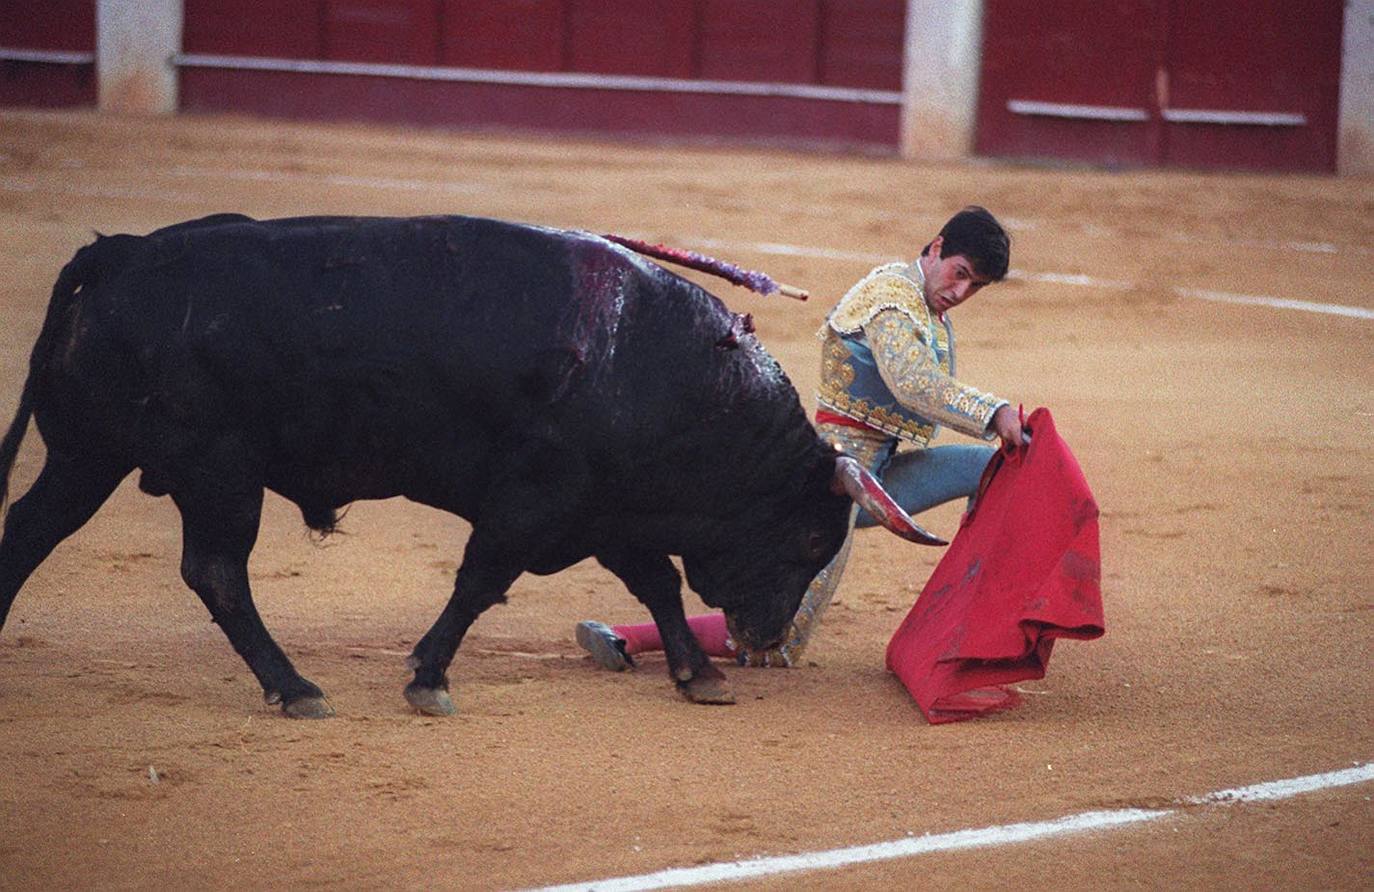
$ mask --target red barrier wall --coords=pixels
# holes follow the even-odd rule
[[[294,0],[274,3],[256,0],[184,0],[183,51],[190,53],[258,56],[276,58],[318,59],[323,57],[323,0]]]
[[[1342,4],[1337,0],[1305,0],[1271,4],[1252,0],[1212,0],[1204,7],[1174,2],[1169,19],[1165,67],[1169,74],[1168,106],[1179,109],[1250,109],[1303,114],[1307,123],[1301,126],[1247,127],[1165,122],[1164,149],[1168,163],[1193,167],[1335,171],[1342,39]]]
[[[443,9],[442,24],[441,64],[450,66],[506,70],[559,71],[563,66],[565,4],[559,0],[469,0],[467,2],[446,4]]]
[[[324,0],[322,25],[324,58],[333,60],[394,63],[423,66],[438,65],[440,54],[439,4],[432,0]]]
[[[878,0],[852,0],[847,3],[822,3],[820,8],[818,50],[818,82],[826,85],[899,91],[902,87],[905,15],[905,4]]]
[[[14,48],[95,52],[95,0],[5,0],[0,18],[0,46]]]
[[[793,98],[493,85],[404,79],[394,80],[346,75],[308,76],[285,73],[188,68],[182,72],[183,108],[191,111],[238,110],[283,118],[362,120],[430,126],[456,126],[473,129],[554,131],[585,136],[604,134],[644,137],[740,139],[824,148],[881,145],[899,128],[898,106],[815,101]]]
[[[6,0],[0,18],[0,47],[16,50],[53,51],[95,53],[95,0]],[[95,105],[97,86],[93,63],[44,62],[0,60],[0,105],[55,107]]]
[[[1205,4],[1166,0],[986,0],[976,152],[993,156],[1059,158],[1126,166],[1163,165],[1200,168],[1334,171],[1341,56],[1342,3],[1337,0],[1290,0],[1284,4],[1249,0],[1212,0]],[[1012,106],[1029,102],[1088,106],[1067,114],[1020,113]],[[1093,107],[1139,112],[1141,120],[1092,120]],[[1240,121],[1177,120],[1189,114],[1214,118],[1239,115]]]
[[[297,0],[270,4],[262,0],[186,0],[185,53],[483,69],[858,88],[895,92],[901,89],[904,0],[545,0]],[[312,117],[379,119],[468,126],[760,139],[896,147],[900,112],[897,104],[824,99],[431,82],[423,86],[408,79],[295,73],[251,73],[189,66],[181,74],[182,106],[190,110],[225,110]]]

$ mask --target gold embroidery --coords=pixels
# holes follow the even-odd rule
[[[840,390],[846,389],[853,384],[855,377],[855,369],[846,361],[850,354],[837,337],[829,337],[823,347],[823,386],[828,386]]]
[[[854,334],[883,309],[894,309],[910,317],[915,324],[927,330],[932,329],[932,319],[919,283],[904,274],[911,268],[906,264],[895,263],[877,267],[852,287],[830,312],[818,335],[823,338],[829,330],[844,334]]]
[[[941,424],[974,437],[988,437],[987,426],[994,412],[1004,401],[960,383],[950,375],[952,347],[945,327],[935,322],[924,300],[922,287],[906,264],[896,263],[879,266],[852,287],[831,312],[817,335],[823,340],[818,405],[869,425],[884,432],[926,446]],[[854,359],[839,335],[852,335],[862,330],[883,384],[903,411],[874,404],[852,393],[857,376]]]
[[[934,425],[920,422],[872,405],[867,400],[855,397],[848,392],[855,379],[856,373],[849,361],[851,355],[839,338],[832,333],[822,347],[822,367],[817,397],[819,405],[837,413],[861,421],[886,433],[924,444],[934,435]]]
[[[971,436],[984,437],[993,412],[1005,401],[965,385],[948,375],[946,350],[937,355],[922,338],[922,332],[905,317],[895,314],[883,314],[874,318],[865,331],[881,377],[898,402],[925,418]],[[933,333],[937,341],[943,332],[938,330]]]

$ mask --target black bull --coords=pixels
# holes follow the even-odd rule
[[[522,573],[551,574],[592,555],[646,605],[662,632],[670,675],[688,700],[729,703],[730,688],[687,629],[673,555],[680,555],[689,584],[707,604],[723,610],[740,644],[761,649],[778,641],[810,581],[840,547],[853,498],[873,483],[817,438],[789,381],[743,320],[695,285],[595,236],[475,218],[310,218],[264,221],[222,214],[137,236],[99,237],[67,263],[55,285],[14,421],[0,445],[0,498],[31,415],[46,443],[46,461],[34,485],[8,510],[0,546],[0,626],[24,581],[59,542],[83,526],[127,474],[139,469],[142,490],[172,497],[183,520],[182,575],[259,680],[267,698],[292,716],[319,717],[333,712],[319,687],[300,675],[266,630],[251,597],[246,564],[258,532],[264,487],[293,501],[313,529],[331,530],[341,505],[399,495],[465,517],[473,526],[450,600],[411,654],[407,701],[424,713],[452,713],[446,671],[467,629]]]

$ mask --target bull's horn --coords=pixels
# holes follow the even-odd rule
[[[886,528],[906,540],[925,545],[947,545],[948,541],[922,529],[883,488],[877,479],[855,459],[841,454],[836,460],[833,487],[836,492],[843,491]]]

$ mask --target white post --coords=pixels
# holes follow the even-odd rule
[[[183,14],[183,0],[96,0],[96,69],[98,84],[98,107],[103,112],[134,114],[170,114],[178,110],[177,70],[170,60],[180,49]]]
[[[936,160],[959,159],[972,153],[981,59],[983,0],[907,0],[903,80],[903,100],[901,126],[901,154],[906,158]]]
[[[1374,175],[1374,0],[1346,0],[1345,8],[1338,125],[1337,168],[1341,175]]]

